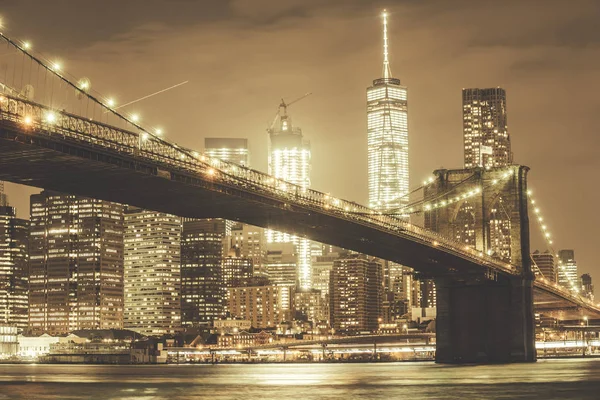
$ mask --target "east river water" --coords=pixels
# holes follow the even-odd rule
[[[213,399],[277,400],[284,399],[412,399],[600,399],[600,359],[539,360],[536,364],[522,364],[483,366],[444,366],[431,363],[309,364],[202,365],[130,366],[54,365],[0,365],[0,399],[100,399],[104,400]]]

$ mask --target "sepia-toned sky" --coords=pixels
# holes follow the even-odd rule
[[[409,89],[409,126],[411,186],[415,186],[438,167],[459,168],[463,164],[461,88],[501,86],[507,90],[508,120],[515,161],[531,167],[529,184],[554,236],[556,248],[574,248],[581,273],[589,272],[600,281],[600,266],[596,252],[600,215],[596,210],[600,176],[600,29],[600,2],[593,0],[452,0],[403,0],[389,1],[333,0],[0,0],[3,32],[14,38],[30,40],[35,50],[60,59],[69,73],[90,78],[93,88],[124,103],[189,79],[190,83],[127,108],[140,114],[144,124],[162,127],[169,138],[189,147],[202,149],[204,137],[244,137],[250,140],[253,168],[266,170],[267,128],[282,97],[291,100],[309,91],[314,94],[289,108],[290,113],[312,145],[312,188],[366,204],[367,194],[366,109],[365,89],[381,74],[381,9],[390,11],[390,53],[392,71]],[[28,215],[28,199],[31,189],[9,184],[7,192],[23,217]],[[532,248],[542,248],[538,226],[532,224]]]

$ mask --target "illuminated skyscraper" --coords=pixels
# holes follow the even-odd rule
[[[390,66],[388,48],[388,14],[384,9],[383,18],[383,77],[373,81],[373,85],[367,89],[368,164],[369,207],[382,212],[400,214],[399,210],[407,205],[409,201],[408,120],[407,88],[401,85],[400,79],[393,77]],[[384,265],[384,281],[387,299],[410,299],[410,291],[403,288],[411,281],[412,270],[395,263],[386,261]]]
[[[205,154],[212,158],[217,158],[224,161],[230,162],[247,167],[250,165],[248,143],[248,139],[236,138],[205,138]]]
[[[510,140],[507,126],[506,93],[503,88],[491,88],[481,89],[474,88],[462,90],[463,105],[464,162],[465,168],[484,167],[489,168],[506,166],[512,164],[512,156]]]
[[[125,212],[124,259],[124,327],[145,335],[175,334],[181,326],[180,284],[181,218],[169,214],[129,207]]]
[[[308,141],[304,140],[301,129],[292,125],[292,119],[287,113],[287,104],[282,102],[278,116],[274,123],[268,130],[270,142],[269,161],[268,159],[269,173],[277,178],[299,186],[301,190],[310,188],[310,177],[311,155],[310,145]],[[311,285],[311,248],[309,240],[284,233],[267,230],[266,235],[268,243],[295,243],[298,256],[298,280],[300,288],[309,289]],[[283,183],[279,189],[290,190]]]
[[[29,221],[17,218],[15,209],[7,205],[0,207],[0,324],[15,326],[21,330],[27,328],[28,321],[28,239]]]
[[[574,255],[574,250],[560,250],[558,253],[558,269],[557,273],[558,279],[558,283],[566,288],[573,290],[579,290],[579,277],[577,264]]]
[[[29,296],[29,328],[34,333],[64,334],[79,329],[121,329],[123,325],[123,206],[115,203],[48,191],[44,191],[40,194],[31,196],[31,214],[29,251],[30,255]]]
[[[400,79],[392,77],[388,56],[387,14],[384,10],[383,19],[383,77],[373,81],[373,85],[367,89],[368,160],[368,172],[369,206],[379,211],[386,212],[399,209],[408,203],[409,182],[408,147],[407,88],[400,83]]]

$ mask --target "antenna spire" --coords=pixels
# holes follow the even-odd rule
[[[388,46],[387,23],[387,19],[388,15],[387,10],[384,9],[382,14],[383,20],[383,53],[384,57],[383,62],[383,76],[386,80],[392,77],[391,71],[389,63],[388,52]]]

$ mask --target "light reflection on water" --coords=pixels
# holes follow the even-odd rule
[[[216,399],[257,398],[264,400],[292,398],[297,399],[344,399],[357,398],[390,400],[398,398],[423,399],[522,399],[529,398],[552,399],[600,399],[600,359],[573,359],[569,360],[546,360],[533,364],[521,364],[482,366],[450,366],[427,363],[331,364],[194,365],[142,366],[42,365],[0,365],[0,399],[94,399],[123,400],[194,399],[207,398]]]

